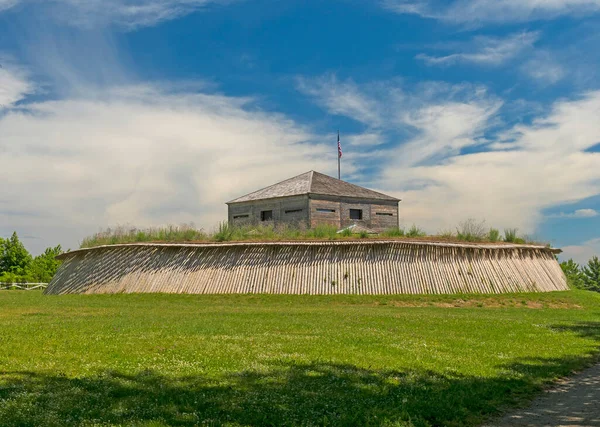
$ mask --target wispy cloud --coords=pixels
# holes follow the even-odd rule
[[[348,137],[344,137],[344,144],[353,147],[357,147],[361,148],[368,147],[370,148],[386,143],[386,139],[378,132],[367,132],[362,134],[350,135]]]
[[[481,144],[484,131],[493,117],[501,106],[501,102],[491,99],[473,99],[460,102],[442,102],[422,107],[406,115],[404,123],[417,129],[418,135],[402,145],[396,151],[394,157],[400,166],[415,166],[425,162],[429,163],[445,159],[449,156],[459,154],[461,149]]]
[[[400,81],[379,82],[362,86],[350,81],[339,82],[333,75],[321,78],[311,79],[301,79],[300,90],[310,95],[331,114],[347,116],[367,126],[368,131],[363,134],[352,137],[351,142],[364,140],[368,142],[375,140],[380,144],[384,143],[381,131],[399,132],[409,135],[419,135],[403,145],[403,153],[397,157],[402,164],[416,164],[458,152],[463,148],[481,143],[482,132],[503,103],[500,100],[488,94],[484,87],[465,84],[459,85],[450,85],[439,82],[429,82],[417,85],[407,92]]]
[[[402,14],[415,14],[427,18],[437,19],[456,24],[470,24],[523,22],[556,18],[560,16],[571,15],[583,15],[587,13],[596,13],[600,11],[600,0],[551,0],[547,1],[533,0],[456,0],[452,1],[438,0],[383,0],[382,5],[389,10]]]
[[[339,81],[335,75],[331,74],[313,79],[302,77],[297,78],[297,88],[302,92],[312,97],[332,114],[347,116],[357,121],[376,127],[381,125],[383,119],[382,115],[381,106],[367,95],[362,93],[357,84],[351,80]]]
[[[405,202],[404,212],[407,217],[434,229],[441,226],[449,226],[467,217],[480,217],[500,227],[517,227],[526,232],[533,232],[543,218],[542,211],[547,208],[566,203],[582,200],[600,193],[600,155],[585,152],[586,148],[592,146],[600,137],[600,124],[591,118],[600,114],[600,92],[592,92],[577,100],[556,102],[548,116],[539,118],[529,125],[520,125],[508,130],[514,140],[507,144],[490,144],[471,154],[455,154],[441,158],[434,164],[398,169],[398,161],[390,157],[382,182],[397,182],[399,189],[406,188],[410,190],[402,194]],[[435,138],[441,141],[449,140],[442,132],[435,132]],[[428,183],[415,189],[410,189],[411,182]],[[404,152],[401,146],[398,150],[398,157]],[[412,140],[407,146],[411,147],[416,144]],[[497,138],[489,136],[491,142]]]
[[[434,83],[417,85],[408,91],[389,82],[376,85],[355,85],[352,90],[355,96],[375,104],[373,111],[384,111],[384,117],[377,117],[376,125],[385,129],[387,149],[380,156],[378,179],[373,185],[403,199],[402,218],[409,225],[414,222],[433,232],[452,226],[468,217],[480,218],[497,227],[518,227],[524,232],[533,233],[544,217],[543,211],[550,207],[582,200],[600,193],[600,154],[585,151],[600,141],[600,122],[594,118],[600,116],[600,92],[589,92],[577,99],[559,101],[544,110],[529,124],[501,127],[500,114],[503,102],[479,86],[462,85],[456,86]],[[387,87],[386,92],[400,95],[375,96],[372,87]],[[579,218],[593,215],[588,209],[572,213]]]
[[[0,181],[2,185],[2,203],[14,211],[28,211],[33,215],[5,216],[0,208],[0,232],[9,232],[14,229],[40,236],[42,240],[32,243],[39,246],[61,243],[66,247],[75,247],[82,236],[106,226],[131,223],[141,226],[195,222],[199,226],[211,228],[226,217],[225,201],[282,179],[313,169],[335,173],[334,151],[324,147],[310,130],[279,114],[254,111],[253,100],[198,92],[180,91],[174,93],[155,85],[107,87],[100,93],[89,90],[88,96],[27,103],[0,116]],[[345,170],[352,169],[348,162]]]
[[[30,4],[34,7],[47,7],[47,13],[53,15],[66,24],[84,27],[93,27],[114,24],[130,29],[155,25],[163,21],[171,20],[215,4],[227,4],[237,0],[50,0],[46,1],[36,0],[0,0],[0,11],[6,10],[19,4]]]
[[[499,65],[513,58],[527,49],[532,47],[539,37],[539,32],[523,32],[521,33],[511,34],[503,38],[497,37],[489,37],[479,36],[474,38],[471,42],[464,46],[461,52],[452,53],[447,55],[436,56],[427,54],[420,54],[415,57],[422,60],[429,65],[445,66],[460,63],[471,63],[483,65]]]
[[[548,217],[553,218],[590,218],[598,216],[600,214],[596,210],[592,209],[579,209],[570,213],[566,213],[562,212],[557,214],[548,215]]]
[[[34,84],[29,81],[27,75],[29,74],[22,68],[14,65],[9,58],[0,56],[0,114],[4,108],[5,109],[12,107],[15,103],[21,100],[34,91]]]
[[[534,80],[544,85],[549,84],[554,84],[561,80],[566,76],[567,72],[564,66],[557,61],[550,52],[544,51],[539,51],[534,54],[532,58],[525,62],[521,67],[521,71]]]
[[[7,10],[15,6],[16,5],[21,1],[19,0],[0,0],[0,12],[4,10]]]

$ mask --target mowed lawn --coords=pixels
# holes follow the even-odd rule
[[[305,296],[245,295],[213,296],[187,295],[88,295],[46,296],[34,291],[0,291],[0,425],[14,426],[117,425],[254,425],[476,425],[511,407],[525,404],[550,382],[595,362],[600,344],[600,295],[582,291],[498,296]]]

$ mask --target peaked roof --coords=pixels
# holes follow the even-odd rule
[[[310,171],[302,174],[227,202],[227,204],[290,196],[309,194],[314,194],[358,198],[375,200],[400,201],[399,199],[371,190],[313,171]]]

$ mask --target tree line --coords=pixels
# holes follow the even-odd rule
[[[59,266],[61,262],[54,258],[63,252],[60,245],[48,248],[41,254],[35,257],[30,254],[19,239],[15,231],[10,238],[4,239],[0,237],[0,282],[9,283],[19,283],[34,282],[47,283],[51,280]]]
[[[585,266],[580,266],[571,259],[560,263],[560,265],[567,278],[567,282],[571,288],[583,289],[593,291],[600,292],[600,259],[595,255]]]

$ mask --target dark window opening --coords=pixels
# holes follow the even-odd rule
[[[329,209],[321,208],[317,208],[316,211],[318,212],[335,213],[335,209]]]
[[[376,215],[383,216],[393,216],[393,213],[377,212]]]
[[[302,209],[293,209],[291,210],[285,210],[285,212],[286,214],[302,212],[304,210]]]
[[[249,214],[244,214],[242,215],[234,215],[233,217],[234,219],[247,218],[249,217]]]
[[[355,220],[362,220],[362,215],[363,211],[360,209],[350,209],[349,211],[350,219]]]
[[[261,211],[261,221],[269,221],[273,220],[273,211],[271,210],[267,210],[269,211]]]

